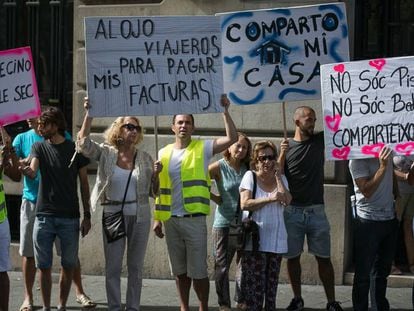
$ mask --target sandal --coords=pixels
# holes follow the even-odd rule
[[[96,307],[97,304],[90,299],[86,294],[82,294],[82,295],[78,296],[77,295],[76,302],[82,305],[82,307],[87,308],[91,308]]]
[[[19,310],[20,311],[33,311],[33,303],[24,301]]]

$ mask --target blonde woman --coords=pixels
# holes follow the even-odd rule
[[[104,234],[103,239],[106,269],[106,290],[108,302],[108,310],[116,311],[121,310],[121,301],[120,280],[124,250],[127,248],[127,258],[128,280],[126,298],[126,310],[139,310],[142,282],[142,270],[149,233],[151,220],[151,214],[149,202],[149,197],[158,191],[159,184],[158,175],[161,170],[161,164],[153,161],[149,154],[136,147],[143,139],[143,132],[139,120],[135,117],[129,116],[117,118],[104,133],[104,143],[98,144],[89,138],[92,119],[88,114],[89,103],[86,99],[85,105],[86,113],[82,127],[78,135],[78,149],[85,156],[98,161],[98,168],[96,182],[92,191],[91,198],[92,210],[96,210],[97,206],[102,206],[104,212],[115,212],[120,211],[126,189],[128,177],[132,169],[132,174],[126,194],[123,211],[127,236],[109,244]]]

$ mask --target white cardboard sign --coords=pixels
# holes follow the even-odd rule
[[[380,151],[384,145],[388,145],[398,154],[409,155],[414,154],[414,57],[401,57],[399,58],[377,59],[325,65],[321,66],[321,81],[324,124],[326,159],[331,160],[341,160],[378,157]]]
[[[225,13],[220,13],[221,19],[222,34],[224,90],[235,104],[245,105],[274,102],[316,99],[320,99],[320,64],[349,61],[348,27],[344,2],[319,5]]]
[[[20,121],[39,116],[41,112],[35,73],[31,51],[30,47],[23,47],[9,50],[0,51],[0,125],[2,126],[14,123]]]
[[[181,113],[206,113],[221,112],[220,97],[223,92],[221,53],[221,36],[219,18],[214,16],[163,16],[155,17],[146,16],[142,17],[85,17],[87,78],[88,97],[91,104],[90,115],[95,117],[130,115],[171,115]]]

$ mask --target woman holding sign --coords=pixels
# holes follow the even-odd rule
[[[99,144],[89,138],[92,120],[88,113],[89,104],[86,98],[85,104],[86,114],[81,129],[78,134],[77,149],[84,155],[99,162],[98,163],[97,179],[91,195],[91,207],[94,212],[99,204],[103,207],[103,212],[112,214],[122,211],[126,236],[111,242],[111,237],[104,234],[103,238],[106,269],[106,290],[108,302],[108,310],[121,310],[121,302],[120,279],[124,251],[127,246],[127,257],[128,279],[126,299],[126,310],[139,310],[142,282],[142,270],[151,222],[151,214],[149,202],[149,197],[158,192],[159,184],[158,175],[161,170],[160,162],[154,162],[149,154],[136,147],[143,139],[143,132],[138,119],[132,116],[118,117],[104,133],[104,143]]]
[[[245,134],[238,132],[238,141],[232,145],[223,152],[223,158],[213,163],[209,166],[210,177],[216,181],[219,196],[211,193],[211,198],[217,205],[214,218],[213,229],[214,256],[215,262],[215,282],[218,299],[218,303],[222,311],[230,310],[231,304],[230,300],[229,281],[229,271],[232,260],[236,252],[236,241],[234,236],[229,236],[229,227],[236,217],[240,216],[235,213],[240,213],[239,200],[239,186],[244,173],[248,170],[251,150],[251,143],[249,139]],[[241,308],[242,299],[240,291],[239,273],[237,273],[235,300]]]

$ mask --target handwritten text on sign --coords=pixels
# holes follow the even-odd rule
[[[220,98],[222,91],[221,38],[219,18],[212,16],[164,16],[162,17],[89,17],[85,19],[88,93],[91,105],[90,114],[94,116],[145,115],[171,115],[179,113],[208,113],[221,111]]]
[[[385,145],[392,147],[396,153],[407,155],[414,154],[414,57],[381,59],[326,65],[321,66],[322,100],[323,106],[326,152],[327,159],[336,160],[343,160],[348,159],[378,157],[381,148]]]
[[[348,30],[344,3],[290,8],[239,12],[221,14],[224,69],[225,91],[236,104],[245,105],[270,102],[315,99],[320,99],[320,64],[349,61]]]
[[[24,47],[15,49],[0,51],[0,125],[5,125],[13,123],[40,115],[40,106],[32,57],[30,47]]]

